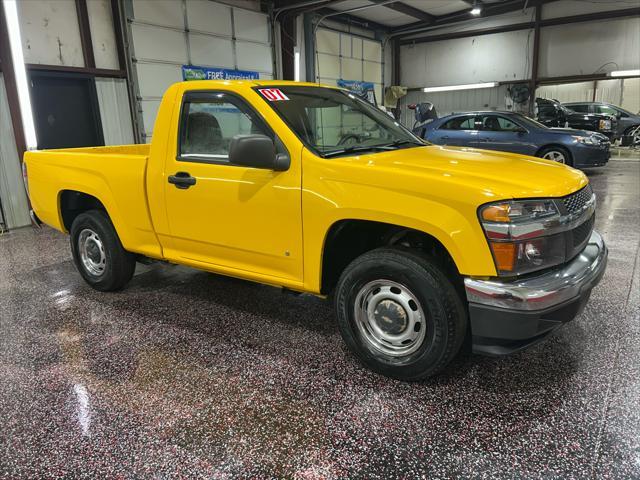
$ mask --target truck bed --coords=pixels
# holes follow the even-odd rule
[[[146,254],[150,256],[159,257],[161,250],[154,232],[147,201],[146,171],[150,144],[136,145],[74,148],[25,152],[25,156],[31,203],[35,212],[43,222],[62,231],[68,231],[70,226],[61,213],[62,206],[68,197],[76,192],[93,197],[99,201],[107,211],[118,233],[123,245],[127,250]]]

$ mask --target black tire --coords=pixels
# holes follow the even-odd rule
[[[550,153],[555,151],[561,153],[565,159],[564,164],[569,166],[573,166],[573,159],[570,152],[566,148],[558,146],[549,146],[543,148],[538,152],[537,156],[541,158]]]
[[[124,250],[116,231],[106,212],[99,210],[91,210],[77,216],[73,222],[70,233],[71,248],[75,265],[81,275],[90,286],[99,291],[114,291],[122,289],[132,277],[136,266],[135,255]],[[90,235],[85,232],[94,232],[103,248],[95,250],[97,242],[93,241],[94,252],[103,252],[104,263],[95,261],[95,265],[100,265],[101,272],[92,271],[83,261],[81,251],[81,236]]]
[[[343,339],[351,351],[369,368],[386,376],[407,381],[419,380],[436,374],[446,367],[459,351],[464,340],[468,322],[466,309],[452,282],[440,267],[426,255],[413,250],[393,248],[379,248],[356,258],[343,272],[336,287],[335,304],[338,323]],[[363,315],[355,306],[358,300],[368,305],[361,296],[369,285],[375,284],[377,280],[394,283],[403,288],[417,300],[416,310],[421,309],[425,333],[422,342],[412,345],[416,350],[406,354],[388,355],[370,341],[357,318],[372,318]],[[406,327],[406,317],[412,313],[400,308],[400,322]],[[381,313],[375,321],[380,324],[379,318],[386,322],[391,320]],[[385,300],[375,306],[375,314]],[[374,285],[373,296],[377,294]]]

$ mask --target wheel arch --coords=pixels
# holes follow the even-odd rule
[[[558,148],[564,151],[568,154],[569,158],[569,160],[573,163],[574,159],[573,155],[570,149],[566,146],[560,143],[550,143],[544,145],[537,150],[535,154],[536,157],[540,157],[542,152],[548,149],[553,148]]]
[[[327,230],[322,248],[322,255],[320,267],[320,293],[329,294],[336,285],[340,276],[349,263],[359,256],[367,252],[383,246],[398,246],[417,250],[427,253],[439,261],[442,267],[456,278],[461,278],[453,257],[442,241],[435,236],[418,229],[401,225],[372,220],[353,218],[346,218],[335,221]]]
[[[59,192],[58,197],[58,204],[60,224],[67,233],[70,232],[73,222],[78,215],[90,210],[103,210],[113,223],[113,220],[109,212],[104,203],[96,196],[78,190],[68,189],[64,189]]]

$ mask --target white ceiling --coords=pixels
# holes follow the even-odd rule
[[[362,19],[372,21],[390,27],[395,27],[409,24],[419,22],[420,20],[412,16],[401,13],[394,10],[383,5],[372,5],[372,2],[368,0],[344,0],[338,3],[331,4],[330,8],[337,11],[345,11],[360,7],[370,7],[365,9],[351,12],[349,14]],[[414,8],[434,16],[439,16],[470,9],[470,4],[462,0],[399,0],[403,3]],[[504,0],[483,0],[483,4],[498,3]]]

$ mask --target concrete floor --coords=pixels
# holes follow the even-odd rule
[[[640,478],[640,282],[638,266],[640,231],[640,160],[626,158],[589,173],[598,197],[597,227],[610,247],[609,268],[582,315],[541,344],[513,357],[497,359],[463,355],[441,376],[419,384],[400,383],[364,370],[344,348],[330,306],[317,298],[285,296],[275,289],[178,267],[162,266],[142,268],[122,294],[96,293],[84,283],[71,262],[67,237],[50,230],[23,229],[0,236],[0,477],[79,477],[334,478]]]

